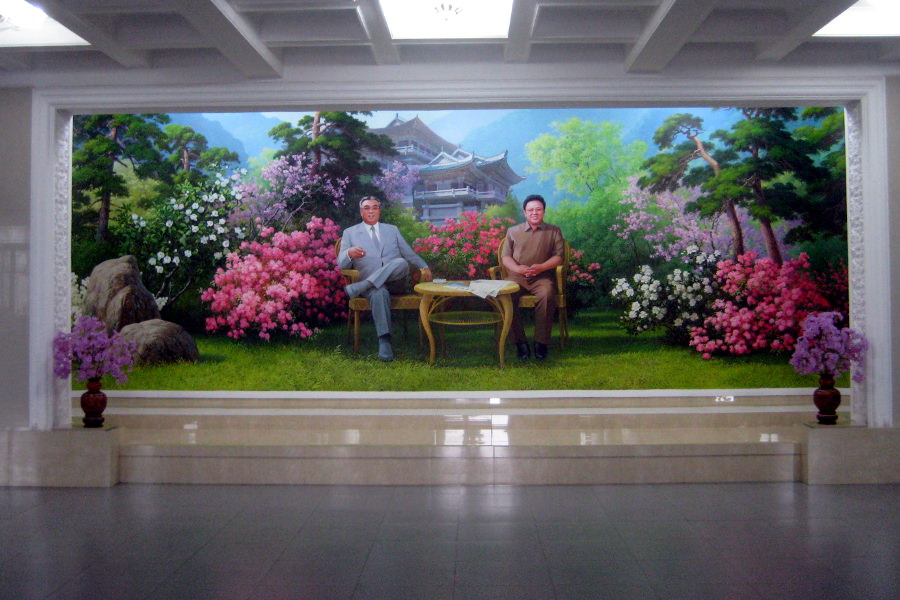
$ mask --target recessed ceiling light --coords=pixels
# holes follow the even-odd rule
[[[814,36],[827,37],[877,37],[900,36],[900,3],[896,0],[859,0],[827,25],[817,32]]]
[[[22,0],[0,0],[0,47],[58,46],[71,45],[89,45],[86,41],[46,15],[42,10]]]
[[[504,38],[508,36],[513,0],[379,0],[384,15],[393,39],[461,39]]]

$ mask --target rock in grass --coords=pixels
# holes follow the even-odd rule
[[[184,328],[177,324],[159,319],[153,319],[131,324],[123,328],[120,333],[126,340],[135,342],[138,347],[134,355],[136,364],[150,365],[155,364],[188,361],[194,362],[199,360],[199,352],[196,343],[192,337]]]

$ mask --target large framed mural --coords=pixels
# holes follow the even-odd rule
[[[74,123],[72,215],[73,319],[88,313],[117,330],[159,327],[162,351],[145,350],[122,389],[349,391],[534,390],[808,387],[814,382],[790,365],[806,316],[833,313],[848,324],[847,231],[843,110],[829,107],[694,108],[521,109],[354,112],[77,115]],[[564,275],[568,336],[562,340],[557,319],[549,359],[520,361],[509,351],[505,368],[498,368],[495,327],[446,327],[440,332],[438,358],[431,366],[415,310],[394,310],[392,363],[378,360],[375,326],[364,313],[356,344],[335,245],[344,230],[360,221],[359,199],[372,195],[381,201],[381,221],[392,224],[438,278],[453,281],[490,280],[507,228],[523,220],[522,201],[534,193],[546,199],[546,220],[560,227],[569,246]],[[470,297],[454,309],[483,312]],[[124,279],[136,284],[124,292],[113,283]],[[415,273],[399,293],[413,293]],[[142,344],[155,333],[131,333]],[[521,310],[530,335],[532,314]]]

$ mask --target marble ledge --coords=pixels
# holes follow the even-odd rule
[[[21,486],[99,487],[109,487],[118,483],[119,448],[117,438],[111,429],[94,429],[74,428],[65,430],[46,431],[24,430],[0,430],[0,485]]]

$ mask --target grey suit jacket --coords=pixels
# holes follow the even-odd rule
[[[360,278],[365,279],[379,269],[387,262],[398,257],[402,257],[417,268],[427,268],[428,266],[422,258],[418,256],[404,239],[396,226],[382,222],[379,223],[380,251],[376,247],[372,240],[367,226],[361,222],[344,230],[342,237],[341,248],[338,258],[338,267],[357,269],[360,273]],[[365,257],[353,259],[349,257],[348,252],[350,248],[355,246],[361,246],[366,252]]]

